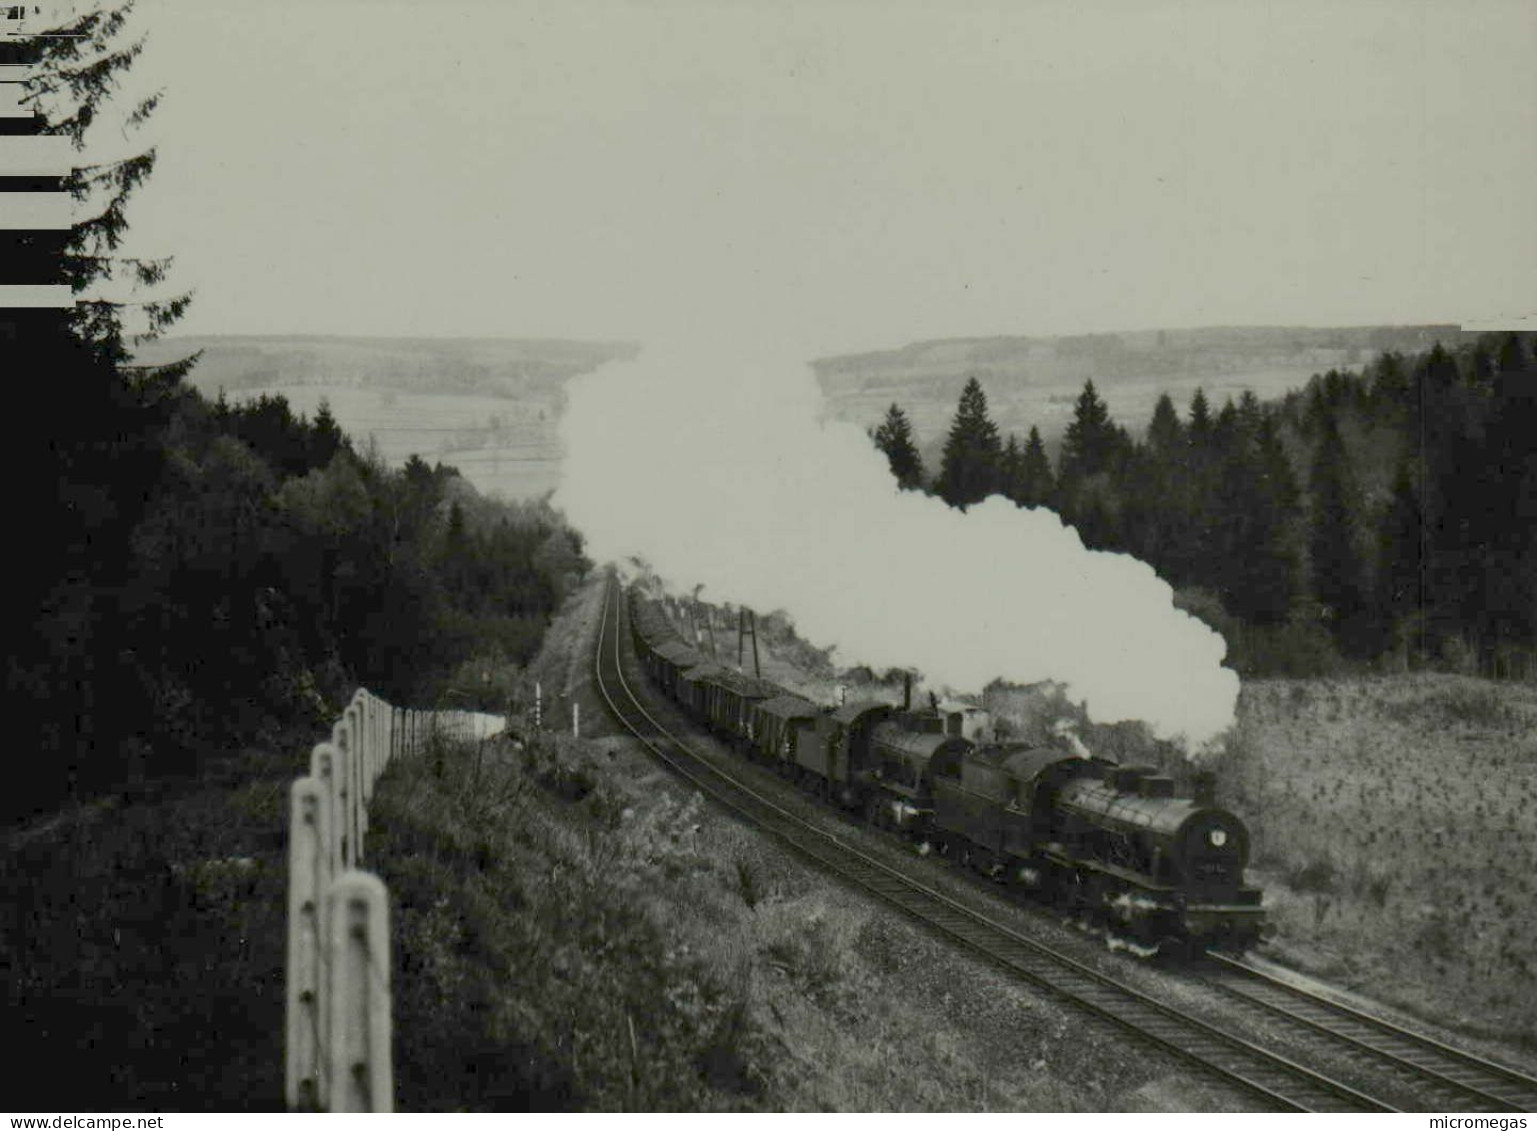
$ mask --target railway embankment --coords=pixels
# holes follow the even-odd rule
[[[613,735],[587,685],[602,587],[594,583],[569,601],[529,674],[540,679],[548,729],[535,730],[527,712],[514,719],[507,740],[404,766],[382,783],[372,805],[371,858],[393,896],[397,1103],[402,1110],[541,1108],[604,1110],[1211,1110],[1242,1102],[1147,1056],[1141,1047],[1079,1017],[804,864],[790,852],[707,804],[630,739]],[[570,703],[578,704],[585,737],[569,735]]]
[[[1537,928],[1537,890],[1531,869],[1537,826],[1537,689],[1441,672],[1249,682],[1243,691],[1237,724],[1222,753],[1200,764],[1217,771],[1219,795],[1245,818],[1255,836],[1255,882],[1265,889],[1274,937],[1258,951],[1310,985],[1319,985],[1466,1049],[1530,1070],[1537,1066],[1537,1004],[1530,939]],[[1127,762],[1154,762],[1178,778],[1196,766],[1174,747],[1154,741],[1137,725],[1093,726],[1057,687],[990,687],[983,703],[1018,736],[1041,738],[1065,718],[1091,747]],[[829,699],[841,683],[853,698],[901,698],[901,680],[839,670],[786,629],[759,634],[763,672]],[[700,625],[733,623],[729,612],[669,605],[678,631],[710,639]],[[720,646],[736,654],[729,631]]]

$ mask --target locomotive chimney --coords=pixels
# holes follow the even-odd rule
[[[912,687],[912,675],[911,671],[904,671],[904,686],[903,709],[904,712],[911,710]]]
[[[1199,770],[1194,773],[1192,781],[1193,787],[1193,799],[1197,805],[1210,806],[1215,804],[1215,791],[1216,781],[1215,774],[1209,770]]]

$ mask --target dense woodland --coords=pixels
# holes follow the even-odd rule
[[[271,740],[289,724],[320,726],[360,682],[397,702],[429,704],[459,666],[472,661],[488,671],[528,660],[572,576],[583,568],[578,540],[546,506],[484,500],[451,468],[414,459],[398,470],[358,451],[325,411],[306,421],[278,397],[231,405],[176,387],[131,431],[119,431],[94,462],[81,461],[66,442],[53,447],[59,497],[29,503],[44,538],[26,554],[29,580],[8,655],[8,697],[22,747],[48,753],[27,763],[27,790],[12,797],[20,812],[167,774],[191,774],[212,748]],[[113,408],[74,397],[68,409],[74,416],[106,416]],[[138,464],[130,475],[114,449],[131,444]],[[88,499],[88,513],[67,499]]]
[[[972,377],[962,393],[937,474],[927,477],[906,413],[894,403],[872,436],[902,488],[929,491],[960,508],[999,493],[1022,506],[1048,506],[1077,528],[1089,548],[1132,553],[1176,587],[1180,604],[1225,633],[1232,662],[1245,674],[1319,675],[1345,667],[1441,667],[1496,676],[1533,674],[1537,647],[1537,363],[1532,335],[1491,335],[1455,352],[1437,346],[1416,356],[1386,353],[1356,372],[1331,370],[1276,403],[1249,396],[1214,408],[1199,391],[1182,413],[1165,395],[1139,435],[1112,420],[1092,381],[1086,382],[1054,463],[1035,427],[1025,440],[999,437],[979,382]]]
[[[137,351],[181,318],[192,296],[165,290],[172,262],[125,255],[128,199],[155,169],[155,149],[121,150],[159,105],[159,93],[113,106],[144,41],[131,38],[130,3],[92,9],[45,35],[7,43],[7,61],[34,66],[28,97],[35,132],[68,135],[80,152],[78,167],[52,187],[73,194],[83,218],[67,233],[19,234],[14,251],[38,281],[68,282],[79,298],[68,311],[5,311],[1,362],[27,408],[6,414],[4,444],[16,515],[5,606],[7,734],[21,752],[0,809],[13,818],[110,791],[193,775],[223,750],[276,741],[287,729],[309,732],[331,718],[359,682],[397,701],[430,705],[459,676],[456,705],[498,694],[493,680],[464,680],[466,666],[481,674],[529,658],[573,573],[583,569],[579,541],[546,506],[500,504],[481,499],[453,469],[414,460],[399,470],[356,448],[324,408],[308,421],[280,398],[211,403],[183,382],[196,356],[150,367],[131,364]]]

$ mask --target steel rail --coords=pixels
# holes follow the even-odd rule
[[[616,720],[681,777],[736,814],[774,834],[796,852],[1012,973],[1218,1077],[1289,1112],[1392,1112],[1394,1108],[1322,1074],[1164,1004],[974,910],[870,856],[849,842],[810,824],[692,750],[649,712],[624,677],[619,613],[612,613],[618,581],[611,578],[603,603],[594,667],[596,687]],[[612,663],[612,690],[604,663]]]
[[[1204,957],[1218,967],[1222,975],[1207,980],[1222,990],[1373,1055],[1438,1091],[1439,1107],[1468,1111],[1527,1112],[1537,1110],[1537,1078],[1445,1043],[1401,1025],[1277,977],[1236,956],[1209,950]]]

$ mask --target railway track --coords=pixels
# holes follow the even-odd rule
[[[1387,1068],[1421,1098],[1423,1109],[1475,1112],[1528,1112],[1537,1110],[1537,1080],[1516,1070],[1459,1049],[1274,976],[1242,958],[1211,951],[1204,957],[1213,967],[1206,980],[1234,998],[1240,998],[1314,1033],[1326,1035]]]
[[[841,836],[818,829],[747,784],[723,771],[655,718],[631,686],[623,670],[624,607],[617,582],[611,579],[604,599],[595,662],[595,685],[616,721],[687,782],[743,818],[769,832],[798,853],[847,882],[875,896],[1013,974],[1171,1054],[1212,1077],[1282,1111],[1327,1112],[1389,1112],[1397,1109],[1316,1071],[1167,1005],[938,892],[917,878],[886,865]]]

